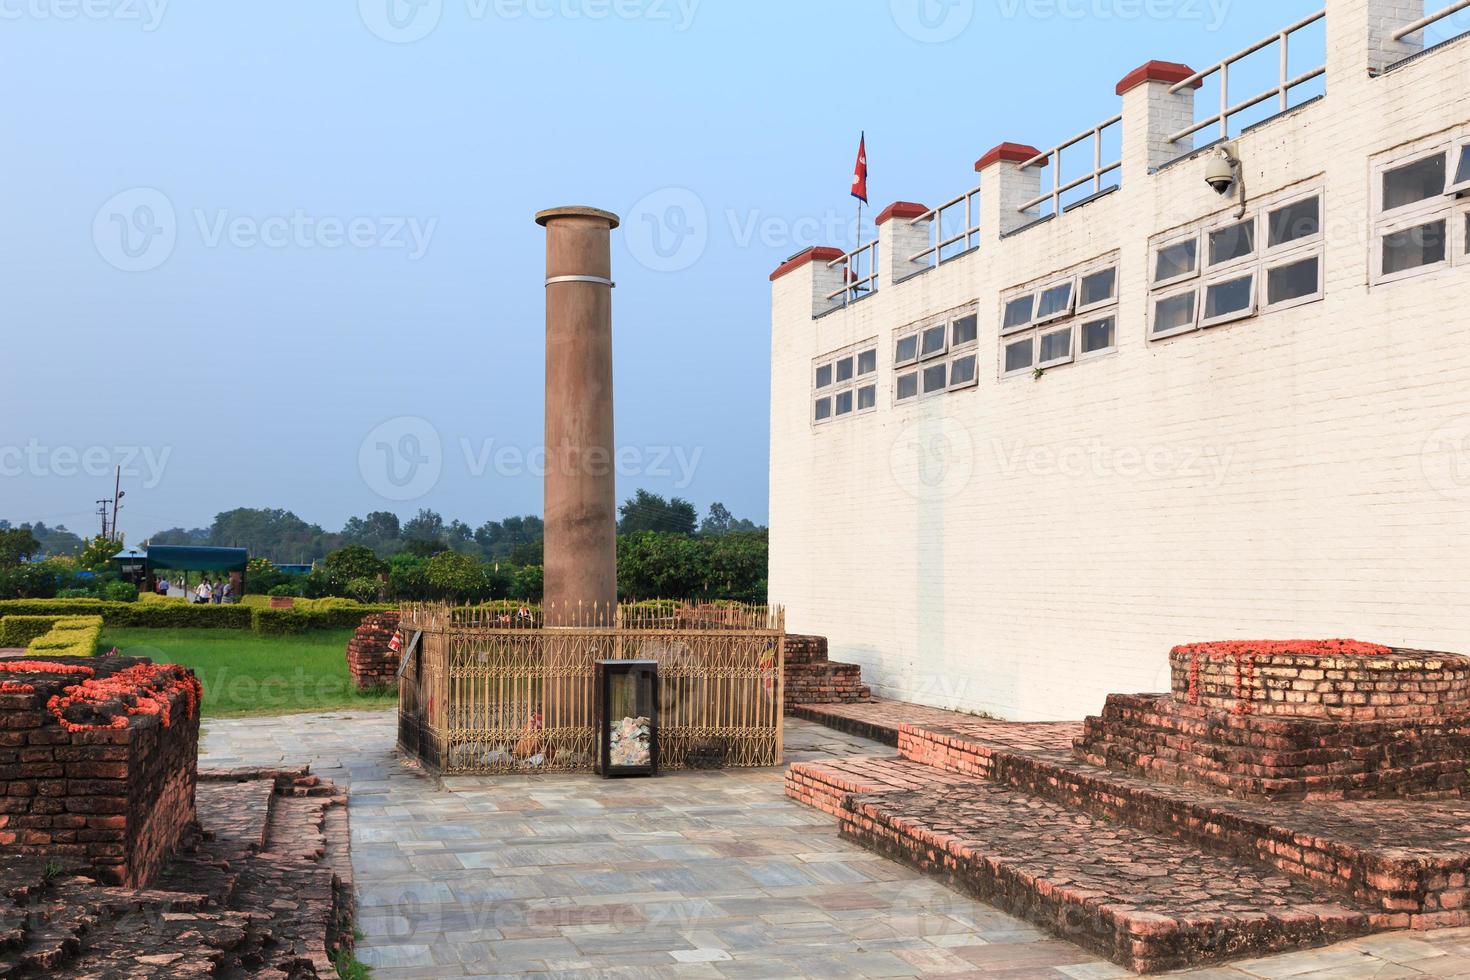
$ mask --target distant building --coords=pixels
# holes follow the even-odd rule
[[[786,604],[792,629],[829,635],[834,658],[860,663],[879,694],[1020,719],[1074,718],[1098,710],[1107,691],[1167,690],[1162,653],[1185,640],[1351,636],[1408,647],[1470,651],[1470,196],[1470,36],[1423,50],[1421,31],[1394,37],[1425,14],[1413,0],[1326,0],[1325,21],[1304,22],[1292,35],[1325,30],[1326,65],[1287,63],[1265,91],[1232,80],[1221,100],[1220,74],[1152,61],[1119,83],[1120,113],[1059,153],[1004,142],[979,159],[979,186],[939,209],[900,202],[882,211],[877,240],[850,254],[817,247],[793,257],[772,274],[771,599]],[[1237,107],[1259,95],[1268,118],[1237,135],[1238,173],[1220,153],[1219,106]],[[1036,106],[1036,131],[1048,130],[1046,106]],[[1254,57],[1277,63],[1274,42]]]

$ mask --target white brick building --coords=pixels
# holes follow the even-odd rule
[[[1246,207],[1206,185],[1219,125],[1173,139],[1216,108],[1196,113],[1191,70],[1154,61],[1121,82],[1121,166],[1097,177],[1104,192],[1044,220],[1053,172],[1032,148],[1003,143],[979,161],[979,188],[942,212],[904,203],[884,211],[876,244],[846,258],[832,248],[803,252],[772,275],[771,593],[794,630],[828,635],[834,658],[860,663],[877,694],[1025,720],[1079,717],[1099,709],[1106,692],[1165,690],[1167,648],[1192,640],[1352,636],[1391,644],[1470,652],[1470,200],[1452,189],[1470,170],[1470,37],[1422,51],[1422,33],[1392,36],[1425,14],[1422,0],[1326,0],[1325,96],[1281,113],[1237,136]],[[936,262],[935,238],[956,239]],[[1258,93],[1229,89],[1232,105]]]

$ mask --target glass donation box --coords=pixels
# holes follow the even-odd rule
[[[598,735],[598,772],[605,778],[656,774],[658,759],[658,691],[657,662],[642,660],[605,660],[596,662],[596,720]]]

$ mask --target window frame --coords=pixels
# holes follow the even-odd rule
[[[979,354],[978,346],[973,349],[969,349],[949,358],[947,362],[947,384],[946,391],[956,391],[979,386]],[[954,366],[957,362],[966,359],[974,360],[974,367],[970,380],[956,383],[954,379]]]
[[[1456,209],[1451,210],[1405,215],[1403,220],[1391,222],[1375,222],[1370,262],[1370,278],[1373,285],[1384,285],[1441,271],[1452,266],[1457,253],[1453,217]],[[1445,247],[1445,257],[1441,260],[1390,273],[1382,271],[1387,238],[1401,232],[1434,224],[1442,221],[1446,224]]]
[[[1078,272],[1076,276],[1076,287],[1073,316],[1079,318],[1095,311],[1105,309],[1118,303],[1119,284],[1119,261],[1115,258],[1110,262],[1096,265]],[[1108,270],[1113,271],[1113,285],[1110,297],[1102,301],[1083,305],[1081,292],[1083,281]]]
[[[899,372],[895,372],[893,388],[893,398],[892,402],[895,406],[922,399],[921,368],[916,364],[910,366]],[[900,382],[911,375],[915,380],[915,389],[913,394],[905,396],[900,392]]]
[[[1463,181],[1457,182],[1453,179],[1459,169],[1461,157],[1470,158],[1470,139],[1461,138],[1451,142],[1450,159],[1451,166],[1447,169],[1446,178],[1447,185],[1445,193],[1447,197],[1455,198],[1462,194],[1470,193],[1470,177]]]
[[[1074,321],[1069,323],[1057,325],[1050,329],[1037,329],[1033,350],[1035,369],[1042,370],[1074,362],[1077,343],[1077,325]],[[1066,330],[1070,335],[1066,353],[1062,356],[1048,361],[1042,359],[1043,341],[1046,337]]]
[[[1005,337],[1031,329],[1035,326],[1035,320],[1038,296],[1038,291],[1034,288],[1017,290],[1008,294],[1002,293],[1001,297],[1000,324],[1000,336]],[[1023,298],[1030,298],[1030,308],[1027,320],[1023,323],[1010,326],[1006,326],[1006,316],[1009,305]]]
[[[1314,191],[1295,194],[1263,207],[1259,215],[1264,226],[1265,237],[1258,244],[1257,252],[1261,260],[1271,263],[1277,257],[1289,254],[1299,249],[1304,249],[1321,244],[1324,239],[1326,208],[1325,188],[1320,187]],[[1313,235],[1296,239],[1274,246],[1270,245],[1270,217],[1274,213],[1313,198],[1318,199],[1318,229]]]
[[[953,355],[957,352],[978,348],[979,331],[980,323],[977,309],[972,309],[965,312],[955,314],[947,318],[948,355]],[[973,317],[975,321],[975,336],[971,340],[956,343],[954,335],[955,326],[962,320]]]
[[[915,330],[902,332],[894,337],[894,365],[895,369],[906,367],[918,363],[920,359],[919,354],[921,350],[921,330]],[[908,359],[900,358],[898,350],[899,344],[910,337],[915,341],[914,356]]]
[[[1198,331],[1201,309],[1199,284],[1193,284],[1182,289],[1162,290],[1150,294],[1147,321],[1148,332],[1147,336],[1150,341],[1162,340]],[[1187,323],[1164,332],[1155,332],[1154,328],[1157,318],[1157,306],[1162,302],[1191,293],[1194,298],[1192,319]]]
[[[1038,328],[1073,316],[1076,303],[1078,282],[1075,274],[1059,278],[1035,290],[1035,296],[1032,320],[1030,326]],[[1047,293],[1064,287],[1068,289],[1067,302],[1061,310],[1043,316],[1039,309],[1042,299]]]
[[[948,318],[928,323],[917,331],[920,341],[918,351],[918,361],[920,365],[936,359],[945,357],[949,353],[950,325]],[[924,339],[926,335],[937,329],[942,331],[942,340],[941,345],[937,350],[926,353],[924,347]]]
[[[877,383],[876,378],[870,383],[854,386],[854,408],[853,415],[865,415],[877,411]],[[870,388],[873,392],[873,404],[865,408],[861,406],[861,392]]]
[[[810,415],[813,426],[819,426],[876,410],[876,390],[875,405],[870,409],[858,409],[858,390],[872,386],[876,389],[878,376],[877,353],[882,340],[878,337],[873,337],[814,358],[812,364],[812,387],[809,397],[811,406]],[[847,360],[852,362],[852,373],[846,380],[837,380],[837,364]],[[873,356],[874,367],[870,372],[858,373],[862,357],[870,352]],[[838,402],[844,395],[851,398],[851,407],[848,412],[838,413]],[[818,387],[819,374],[824,369],[829,369],[829,384]],[[818,408],[823,401],[828,402],[829,411],[825,418],[818,418]]]
[[[1116,306],[1108,309],[1099,310],[1092,314],[1076,317],[1077,331],[1075,343],[1076,353],[1075,360],[1079,362],[1089,359],[1108,355],[1118,350],[1118,312]],[[1108,346],[1092,351],[1083,351],[1083,337],[1085,327],[1106,320],[1112,320],[1111,342]]]
[[[1201,274],[1202,261],[1203,257],[1201,253],[1202,231],[1198,226],[1189,233],[1176,236],[1170,239],[1165,239],[1150,247],[1149,254],[1148,285],[1149,291],[1165,289],[1175,285],[1197,279]],[[1193,269],[1189,272],[1165,279],[1155,279],[1158,267],[1158,259],[1161,252],[1184,243],[1194,241],[1195,253]]]
[[[1294,252],[1280,254],[1261,262],[1261,279],[1258,285],[1257,306],[1260,314],[1282,311],[1320,301],[1325,297],[1325,258],[1323,250],[1315,245]],[[1271,304],[1269,294],[1269,281],[1271,272],[1303,262],[1309,259],[1315,259],[1317,263],[1317,286],[1313,293]]]
[[[1244,265],[1222,274],[1217,273],[1200,284],[1196,301],[1196,322],[1200,330],[1251,318],[1257,315],[1261,270],[1259,262],[1252,262],[1248,266]],[[1246,307],[1211,317],[1206,316],[1209,289],[1242,280],[1250,278],[1250,297]]]
[[[1444,206],[1450,182],[1449,155],[1456,141],[1448,136],[1433,137],[1435,142],[1426,141],[1418,145],[1418,149],[1405,149],[1393,156],[1386,156],[1373,163],[1371,186],[1371,212],[1375,226],[1387,222],[1394,222],[1422,211],[1434,211]],[[1437,155],[1443,156],[1446,162],[1445,187],[1437,194],[1432,194],[1420,200],[1386,211],[1384,207],[1385,179],[1388,173],[1410,167]]]
[[[1009,338],[1000,344],[1001,356],[1000,366],[1002,379],[1030,375],[1037,369],[1037,357],[1038,353],[1037,336],[1034,332],[1026,336]],[[1029,344],[1030,351],[1030,359],[1028,364],[1022,368],[1012,369],[1006,369],[1006,355],[1008,348],[1021,343]]]
[[[1201,278],[1214,280],[1220,274],[1258,262],[1262,256],[1260,246],[1260,208],[1257,211],[1239,219],[1233,218],[1233,212],[1228,212],[1215,221],[1202,227],[1200,236],[1202,249],[1205,254],[1200,256]],[[1212,236],[1222,231],[1242,225],[1251,225],[1252,247],[1249,253],[1212,264],[1208,262]]]

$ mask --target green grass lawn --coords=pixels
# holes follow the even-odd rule
[[[353,631],[322,631],[290,636],[261,635],[237,630],[105,628],[99,649],[105,651],[115,646],[125,655],[149,657],[158,663],[181,664],[194,670],[204,686],[203,717],[281,714],[343,708],[388,708],[396,703],[396,694],[358,694],[348,672],[344,651]]]

